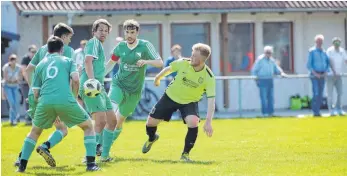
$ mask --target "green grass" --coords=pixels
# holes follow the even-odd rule
[[[190,156],[196,163],[183,163],[179,161],[183,146],[187,127],[180,121],[175,121],[168,123],[163,123],[159,126],[158,131],[161,137],[148,154],[141,154],[141,148],[147,137],[145,131],[144,121],[131,121],[126,123],[123,131],[118,140],[113,146],[111,153],[116,159],[110,164],[100,164],[102,171],[93,173],[86,173],[81,161],[85,151],[83,144],[82,132],[77,128],[70,129],[69,134],[63,141],[50,151],[57,161],[57,168],[49,168],[42,158],[35,151],[31,156],[25,175],[127,175],[131,176],[138,175],[209,175],[213,176],[226,175],[276,175],[300,175],[304,176],[313,175],[347,175],[347,117],[337,117],[333,118],[306,118],[302,119],[290,118],[249,119],[217,120],[213,121],[214,133],[212,138],[206,137],[202,130],[203,121],[199,130],[199,137]],[[24,139],[30,128],[22,126],[11,127],[7,124],[2,125],[2,144],[1,151],[2,175],[8,176],[17,174],[13,165]],[[44,132],[39,141],[40,144],[49,136],[53,129]]]

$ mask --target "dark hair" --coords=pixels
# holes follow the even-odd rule
[[[48,50],[49,53],[60,52],[62,49],[64,45],[64,44],[61,38],[60,38],[56,36],[53,36],[49,38],[47,42]]]
[[[73,29],[67,25],[63,23],[59,23],[56,25],[55,26],[53,30],[53,35],[61,38],[62,36],[63,35],[74,34]]]
[[[99,19],[95,21],[92,26],[92,32],[96,32],[100,24],[103,24],[108,26],[108,32],[110,32],[112,28],[112,25],[105,19]]]

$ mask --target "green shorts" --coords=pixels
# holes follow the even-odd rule
[[[112,106],[110,99],[107,95],[106,91],[103,88],[99,95],[95,97],[89,97],[85,95],[83,90],[80,89],[79,94],[84,103],[86,110],[91,114],[95,112],[105,112],[113,109]]]
[[[37,102],[35,102],[34,97],[34,95],[32,94],[30,95],[28,95],[28,100],[29,108],[27,112],[30,118],[33,119],[34,117],[35,109],[36,111]]]
[[[131,94],[122,90],[118,85],[112,83],[112,85],[110,89],[109,96],[112,102],[116,103],[118,106],[119,111],[122,116],[127,117],[131,115],[133,113],[141,98],[141,93]]]
[[[69,128],[82,123],[89,119],[91,119],[90,118],[86,111],[76,102],[70,102],[72,103],[64,104],[58,104],[54,105],[50,104],[41,104],[39,103],[36,108],[35,115],[35,117],[32,122],[36,126],[40,128],[45,129],[51,128],[57,117],[58,115],[60,119],[60,121],[64,122],[65,125],[69,127]]]

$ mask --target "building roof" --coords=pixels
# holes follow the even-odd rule
[[[83,14],[93,14],[97,15],[106,14],[134,14],[138,13],[143,14],[154,14],[177,13],[209,13],[254,12],[291,12],[336,11],[347,11],[347,1],[18,1],[13,2],[18,11],[22,15],[66,15],[66,13]]]

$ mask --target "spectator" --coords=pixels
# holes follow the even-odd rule
[[[320,111],[320,107],[321,107],[324,89],[325,83],[325,78],[326,74],[328,71],[330,66],[330,62],[328,57],[325,51],[323,50],[322,45],[324,40],[324,36],[320,34],[315,36],[315,41],[316,45],[314,47],[310,48],[308,56],[307,69],[308,69],[310,73],[310,77],[312,84],[312,88],[313,94],[312,103],[311,107],[312,107],[313,114],[316,118],[321,116]]]
[[[180,45],[176,44],[177,45],[173,45],[171,49],[171,56],[169,57],[168,58],[165,64],[165,67],[167,67],[171,64],[170,63],[181,58],[182,57],[181,55],[181,51],[182,49]],[[174,77],[175,77],[177,73],[175,72],[171,73],[171,74],[167,76],[166,85],[168,85]]]
[[[268,116],[274,116],[274,100],[273,91],[274,93],[273,86],[274,88],[273,81],[273,77],[275,74],[279,74],[283,76],[285,76],[281,68],[277,65],[275,60],[272,56],[273,52],[273,48],[270,46],[265,46],[264,49],[264,54],[260,55],[253,66],[251,72],[253,76],[257,76],[257,80],[256,81],[257,85],[259,88],[260,97],[261,101],[261,109],[263,117]]]
[[[341,115],[345,115],[345,113],[342,109],[341,99],[342,95],[342,89],[343,85],[341,76],[343,73],[343,69],[344,61],[346,65],[347,63],[347,56],[346,52],[344,48],[340,47],[341,42],[340,38],[335,37],[333,40],[333,46],[329,47],[327,50],[327,54],[330,60],[331,71],[328,74],[327,80],[328,98],[328,105],[330,113],[331,116],[335,116],[337,114]],[[337,98],[335,105],[333,107],[333,90],[334,86],[336,88]]]
[[[28,48],[28,53],[22,58],[21,65],[22,71],[22,75],[24,75],[26,74],[25,71],[26,68],[29,64],[31,60],[37,51],[37,47],[34,45],[30,45]],[[25,81],[22,85],[21,83],[21,88],[23,95],[24,100],[26,100],[28,97],[29,87],[27,79],[26,81],[27,77],[25,75],[24,77]],[[31,125],[31,118],[26,114],[25,118],[26,120],[26,125]],[[25,107],[27,112],[28,108],[29,110],[29,106],[27,102],[28,101],[24,101]]]
[[[17,59],[17,57],[14,53],[9,56],[9,62],[4,65],[2,69],[4,76],[4,90],[6,94],[7,100],[9,104],[10,108],[10,114],[9,112],[10,121],[13,126],[17,124],[16,120],[19,118],[19,110],[20,106],[19,97],[20,96],[19,89],[19,84],[22,79],[22,74],[21,67],[20,65],[16,63]]]
[[[84,52],[84,48],[87,42],[87,40],[81,40],[80,43],[80,48],[76,49],[73,55],[73,58],[72,58],[75,63],[76,63],[78,71],[80,72],[82,70],[84,58],[85,56]]]

